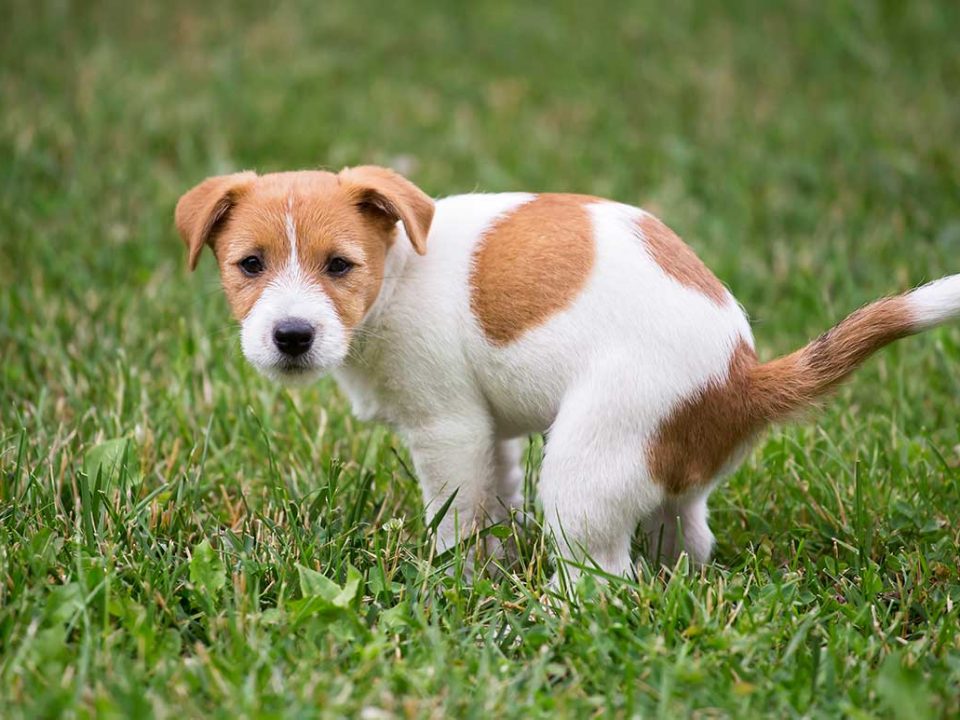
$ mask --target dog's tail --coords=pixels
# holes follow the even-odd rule
[[[844,380],[877,350],[901,338],[932,328],[960,315],[960,274],[942,278],[901,295],[885,298],[870,304],[853,313],[824,334],[799,350],[770,362],[754,365],[749,371],[748,384],[754,419],[764,422],[774,422],[786,419],[810,406]]]

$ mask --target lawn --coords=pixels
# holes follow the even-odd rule
[[[954,2],[671,2],[555,2],[550,10],[531,3],[349,2],[132,3],[6,0],[0,38],[0,710],[3,717],[590,717],[958,717],[960,711],[960,330],[957,323],[884,350],[814,418],[773,431],[710,502],[718,551],[708,568],[640,566],[637,582],[584,583],[579,601],[549,609],[540,602],[552,570],[537,528],[520,533],[521,559],[502,576],[464,583],[455,557],[434,557],[406,449],[385,428],[356,422],[331,380],[294,392],[273,386],[246,366],[209,254],[192,277],[171,220],[178,195],[207,175],[247,168],[270,170],[380,162],[401,169],[433,196],[479,190],[563,190],[607,196],[655,210],[695,248],[750,312],[764,359],[794,349],[863,303],[960,269],[960,7]],[[536,487],[541,438],[531,439],[527,484]]]

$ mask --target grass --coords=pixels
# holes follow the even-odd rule
[[[960,269],[960,57],[955,50],[960,10],[951,2],[719,3],[560,2],[551,10],[513,3],[266,3],[84,3],[8,0],[0,40],[0,711],[6,717],[525,717],[568,716],[946,718],[960,715],[960,327],[944,328],[883,351],[814,420],[773,431],[710,503],[718,544],[715,563],[699,571],[642,567],[640,579],[599,590],[588,581],[580,601],[549,613],[538,601],[551,570],[538,533],[523,535],[521,560],[505,578],[466,584],[433,555],[406,452],[385,429],[356,422],[329,380],[294,394],[270,385],[244,365],[209,256],[191,278],[171,222],[177,195],[205,175],[250,167],[265,170],[378,162],[402,167],[432,195],[474,190],[566,190],[604,195],[655,209],[688,240],[751,311],[762,356],[789,351],[868,300]],[[528,474],[536,485],[540,440],[533,439]]]

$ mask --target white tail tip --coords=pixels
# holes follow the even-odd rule
[[[934,327],[960,315],[960,273],[942,278],[922,286],[907,294],[906,298],[910,304],[916,329],[921,330]]]

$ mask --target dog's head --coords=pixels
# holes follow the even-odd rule
[[[365,166],[346,169],[337,174],[315,170],[262,175],[246,172],[208,178],[182,196],[176,207],[176,226],[188,249],[190,269],[194,269],[204,245],[210,245],[219,265],[222,283],[233,312],[240,322],[243,353],[264,375],[283,380],[303,380],[333,369],[346,358],[355,332],[380,293],[387,256],[396,241],[398,222],[417,253],[423,255],[434,209],[433,201],[408,180],[385,168]]]

